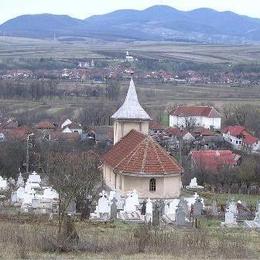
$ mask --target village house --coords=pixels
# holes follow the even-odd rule
[[[131,190],[135,189],[142,198],[174,198],[180,196],[181,186],[181,174],[183,170],[176,160],[172,157],[155,141],[148,135],[149,127],[150,117],[140,105],[133,80],[131,79],[130,84],[126,98],[123,104],[112,117],[114,130],[114,145],[103,157],[103,178],[106,185],[111,189],[117,189],[125,194]]]
[[[178,140],[182,139],[184,141],[190,142],[194,140],[195,139],[193,135],[187,130],[185,129],[183,129],[171,127],[169,129],[168,127],[165,131],[169,136],[170,137],[174,137],[178,139]]]
[[[76,123],[71,121],[70,119],[66,119],[61,125],[62,133],[79,133],[77,134],[82,135],[83,131],[81,124]]]
[[[213,107],[207,106],[179,106],[176,108],[170,113],[169,118],[169,126],[171,127],[188,128],[199,127],[203,127],[209,129],[213,128],[214,129],[221,129],[221,116],[217,110]]]
[[[192,169],[196,170],[205,171],[216,172],[220,171],[226,167],[229,168],[235,167],[235,166],[239,165],[241,157],[240,155],[236,154],[229,150],[200,150],[198,151],[192,151],[190,152],[191,160],[191,165]]]
[[[247,152],[259,153],[260,151],[260,143],[259,139],[253,136],[247,131],[245,127],[237,125],[233,126],[229,126],[223,129],[223,134],[224,140],[232,145],[233,149],[239,150],[243,150]]]

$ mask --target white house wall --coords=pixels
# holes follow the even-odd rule
[[[196,116],[192,117],[181,117],[170,115],[169,118],[169,126],[172,127],[186,127],[186,124],[187,120],[194,122],[196,126],[201,127],[203,127],[209,129],[213,126],[214,129],[221,129],[221,118],[212,118]]]

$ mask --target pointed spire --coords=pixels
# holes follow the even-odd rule
[[[136,119],[147,120],[151,120],[151,118],[150,117],[142,107],[139,102],[134,82],[132,78],[131,79],[127,95],[123,104],[112,116],[113,119]]]

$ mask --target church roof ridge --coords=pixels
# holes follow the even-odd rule
[[[147,120],[151,120],[150,116],[147,113],[140,104],[138,98],[136,91],[136,88],[133,80],[131,77],[131,79],[127,95],[123,104],[112,116],[112,119],[134,119]]]

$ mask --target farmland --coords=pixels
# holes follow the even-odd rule
[[[158,65],[163,61],[170,62],[167,66],[170,70],[173,64],[195,64],[195,66],[203,66],[203,71],[207,70],[207,67],[213,71],[219,68],[225,71],[231,66],[242,64],[246,66],[257,66],[260,59],[260,46],[256,45],[202,45],[174,43],[138,42],[111,42],[99,41],[87,38],[81,41],[49,40],[28,39],[22,38],[0,37],[0,67],[7,65],[14,70],[29,64],[31,69],[38,65],[40,70],[44,60],[44,68],[50,65],[49,72],[53,67],[64,68],[77,66],[78,60],[90,59],[108,61],[110,68],[116,67],[117,60],[124,58],[125,51],[129,50],[132,55],[140,60],[145,59],[149,62],[156,60]],[[136,75],[135,80],[140,101],[152,115],[154,110],[163,110],[170,106],[178,104],[214,104],[220,111],[224,104],[247,104],[260,105],[260,93],[257,81],[252,86],[246,86],[212,83],[207,84],[201,83],[191,83],[179,84],[157,80],[144,80]],[[106,86],[105,82],[93,82],[89,80],[82,82],[74,80],[62,80],[58,79],[57,88],[64,92],[69,91],[74,93],[64,96],[44,97],[38,100],[14,97],[1,100],[1,112],[10,116],[25,115],[29,116],[43,114],[47,117],[59,118],[66,115],[75,118],[80,112],[82,108],[90,107],[94,104],[106,103],[112,106],[112,110],[116,109],[123,100],[128,86],[128,79],[119,79],[120,89],[118,97],[114,100],[109,100],[104,96]],[[94,96],[82,95],[87,89],[96,90],[103,94]],[[30,84],[30,80],[13,80],[14,84],[21,82],[25,85]],[[139,70],[134,64],[133,69]],[[80,95],[74,95],[75,90]]]

